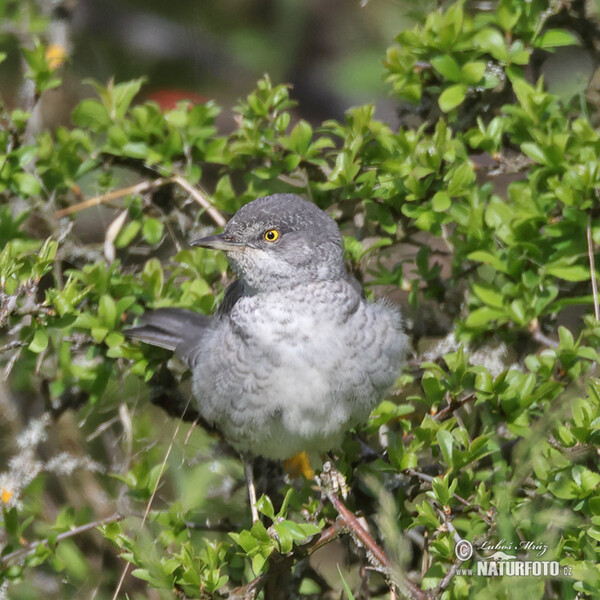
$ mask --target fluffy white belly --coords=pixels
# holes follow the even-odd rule
[[[240,451],[280,459],[289,457],[301,451],[325,451],[339,444],[344,432],[366,417],[386,390],[395,380],[406,344],[398,312],[383,305],[366,303],[348,286],[346,302],[331,303],[320,300],[318,289],[304,300],[295,303],[284,297],[270,302],[262,297],[260,303],[254,298],[241,299],[232,312],[230,328],[219,328],[222,339],[210,341],[213,352],[198,362],[200,368],[194,370],[194,384],[201,414],[220,428],[226,439]]]

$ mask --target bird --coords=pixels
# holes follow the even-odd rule
[[[171,350],[192,371],[192,393],[201,418],[218,429],[226,441],[244,457],[260,456],[281,461],[304,452],[321,454],[339,446],[345,433],[366,418],[397,380],[409,346],[399,308],[385,300],[367,300],[359,282],[345,267],[343,238],[336,221],[312,202],[293,194],[278,193],[258,198],[242,206],[228,221],[222,233],[192,241],[190,245],[224,252],[237,278],[226,290],[222,302],[212,317],[184,308],[162,308],[143,314],[139,325],[129,329],[127,335],[143,342]],[[250,485],[253,473],[245,461],[246,475]]]

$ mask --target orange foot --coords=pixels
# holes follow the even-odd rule
[[[284,460],[284,471],[291,477],[296,478],[302,475],[308,480],[312,480],[315,475],[310,463],[310,460],[306,452],[302,452],[288,459]]]

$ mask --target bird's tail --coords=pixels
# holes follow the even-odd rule
[[[193,311],[179,308],[162,308],[144,314],[140,320],[140,325],[125,330],[124,333],[128,336],[149,344],[174,351],[177,356],[188,364],[192,350],[202,343],[201,339],[210,326],[211,318]]]

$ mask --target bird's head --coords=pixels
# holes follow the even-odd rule
[[[320,280],[333,280],[346,277],[342,238],[335,221],[315,205],[293,194],[275,194],[257,199],[239,209],[227,224],[223,233],[193,241],[192,245],[225,251],[231,265],[249,291],[254,293],[288,289],[299,284]]]

